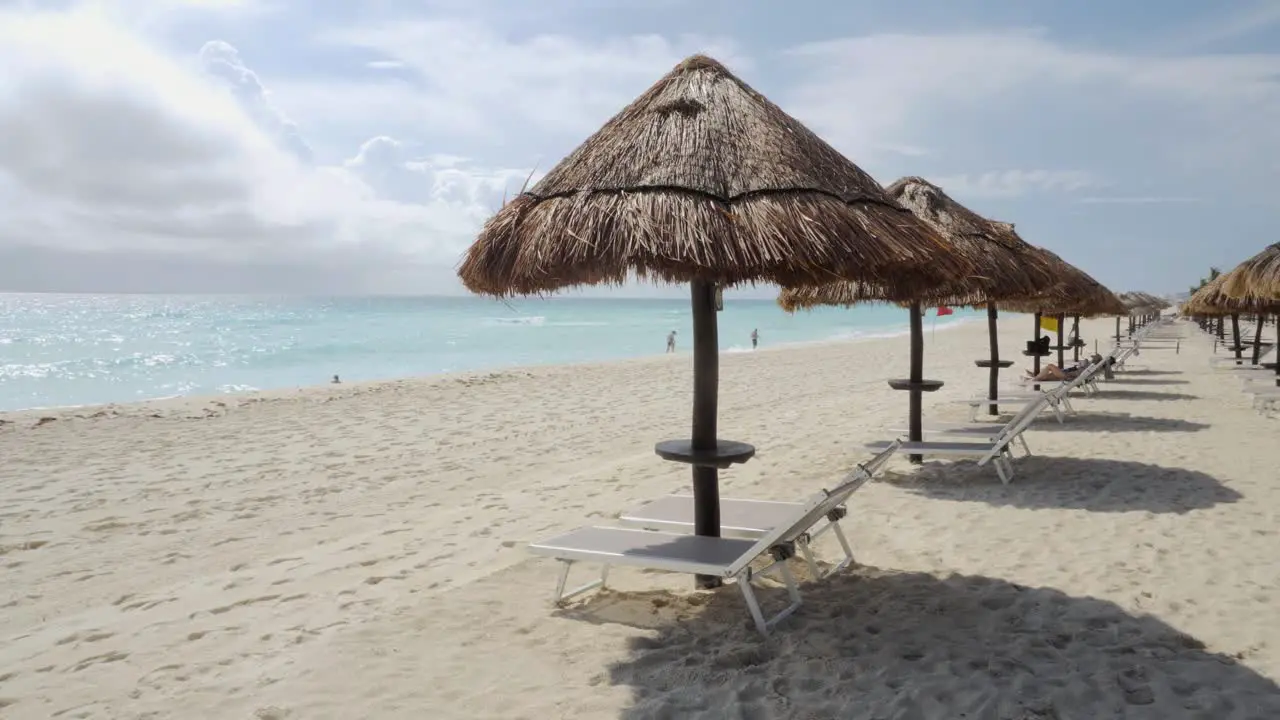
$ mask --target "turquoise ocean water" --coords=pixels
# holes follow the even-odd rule
[[[591,299],[570,297],[500,301],[467,297],[290,298],[185,296],[0,295],[0,410],[83,405],[322,384],[338,373],[345,383],[512,366],[594,361],[662,354],[668,331],[677,331],[679,353],[690,353],[691,315],[686,299]],[[727,299],[718,321],[723,352],[749,352],[751,329],[759,329],[762,348],[801,343],[898,335],[906,332],[907,312],[897,307],[881,305],[785,314],[770,300]],[[974,315],[958,309],[954,316],[935,319],[929,310],[926,326],[944,327]]]

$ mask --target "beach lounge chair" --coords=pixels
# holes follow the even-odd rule
[[[983,441],[959,441],[949,440],[913,442],[901,441],[896,452],[927,456],[975,458],[979,467],[991,462],[1003,484],[1008,484],[1013,478],[1012,454],[1010,446],[1027,428],[1043,408],[1034,411],[1020,413],[1016,422],[1011,423],[1003,432]],[[1041,398],[1032,402],[1050,403],[1047,392]],[[874,449],[882,449],[884,444],[875,444],[867,446]],[[1029,452],[1024,443],[1024,450]]]
[[[610,566],[621,565],[671,572],[715,576],[736,582],[756,627],[762,634],[799,608],[801,601],[798,585],[787,563],[794,556],[798,538],[844,503],[852,493],[866,482],[866,473],[858,468],[836,489],[816,494],[793,509],[788,516],[771,531],[755,540],[737,538],[711,537],[619,527],[584,527],[548,540],[528,545],[531,553],[557,559],[562,563],[555,592],[555,604],[606,585]],[[751,581],[774,572],[782,576],[790,601],[789,605],[770,617],[765,618]],[[598,579],[566,592],[565,588],[571,566],[577,562],[601,563],[603,569]],[[753,568],[752,563],[766,554],[773,560],[765,567]]]
[[[1069,398],[1070,391],[1091,378],[1102,367],[1102,362],[1087,368],[1070,381],[1059,383],[1051,389],[1028,392],[1005,394],[994,401],[984,396],[977,396],[956,402],[968,405],[970,412],[970,422],[976,422],[978,413],[981,408],[993,405],[1008,407],[1023,407],[1044,397],[1059,423],[1065,422],[1065,413],[1075,414],[1074,408],[1071,404]],[[1040,381],[1040,385],[1049,385],[1054,381]]]
[[[921,429],[927,440],[941,436],[945,439],[957,440],[963,438],[970,440],[980,439],[991,444],[999,441],[1007,434],[1011,444],[1015,443],[1020,444],[1026,456],[1032,455],[1024,436],[1031,422],[1050,406],[1047,395],[1042,394],[1038,399],[1034,399],[1025,405],[1006,423],[1002,425],[994,423],[944,423],[926,424]],[[896,427],[889,430],[893,432],[907,432],[906,428]]]
[[[803,503],[729,498],[720,498],[721,536],[754,540],[764,536],[785,522]],[[845,506],[838,506],[827,514],[825,523],[798,536],[796,543],[810,569],[812,578],[820,578],[843,569],[853,562],[851,547],[839,523],[847,513]],[[659,498],[619,515],[618,522],[626,527],[674,533],[692,533],[694,529],[694,506],[692,495],[674,494]],[[821,572],[811,550],[811,544],[828,531],[835,535],[844,553],[844,559],[825,573]],[[867,462],[858,465],[849,476],[851,481],[860,478],[863,484],[873,478],[894,453],[898,444],[896,440]],[[861,486],[853,485],[850,492]]]
[[[1097,375],[1106,365],[1109,357],[1104,357],[1097,363],[1087,364],[1075,377],[1068,381],[1042,380],[1038,381],[1026,376],[1019,377],[1017,381],[1023,388],[1032,387],[1036,385],[1053,385],[1055,389],[1066,385],[1070,385],[1066,392],[1078,388],[1088,395],[1096,394],[1099,390],[1097,386]],[[1015,393],[1008,396],[1013,398],[1024,397],[1031,397],[1030,393],[1020,395]]]

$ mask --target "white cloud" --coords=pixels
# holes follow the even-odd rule
[[[881,34],[801,45],[787,52],[804,78],[795,95],[795,113],[855,158],[883,156],[897,146],[955,153],[959,144],[997,147],[1005,138],[993,134],[992,126],[1019,128],[1028,135],[1038,126],[1059,123],[1040,137],[1042,155],[1056,147],[1086,148],[1113,131],[1131,135],[1127,145],[1135,152],[1155,147],[1161,159],[1198,172],[1229,169],[1275,175],[1278,167],[1267,159],[1280,149],[1280,54],[1168,56],[1119,54],[1064,46],[1049,39],[1043,32],[1032,30],[932,35]],[[1078,136],[1071,123],[1093,128]]]
[[[0,169],[0,250],[39,249],[60,253],[160,254],[221,263],[331,264],[345,259],[403,269],[405,262],[451,266],[486,216],[497,208],[508,180],[517,186],[528,171],[492,171],[473,168],[459,158],[416,158],[391,138],[375,138],[341,167],[308,164],[308,149],[295,124],[273,103],[267,89],[230,44],[215,41],[205,45],[200,58],[206,71],[163,55],[98,11],[80,10],[61,14],[0,14]]]
[[[951,176],[940,176],[933,179],[935,183],[957,198],[1008,198],[1037,193],[1070,193],[1098,184],[1088,173],[1079,171],[1019,170],[989,171],[981,174],[963,174]]]
[[[1202,202],[1201,198],[1191,197],[1159,196],[1118,196],[1114,197],[1100,196],[1081,197],[1076,201],[1083,204],[1133,204],[1137,205],[1156,204],[1185,204]]]
[[[513,132],[549,132],[579,140],[594,130],[687,55],[706,51],[740,71],[751,64],[728,41],[688,36],[673,40],[657,35],[638,35],[590,40],[546,33],[515,41],[478,22],[463,20],[402,21],[331,31],[321,36],[325,43],[362,49],[382,55],[378,63],[398,63],[416,73],[415,100],[411,101],[412,111],[427,128],[460,136],[493,137]]]

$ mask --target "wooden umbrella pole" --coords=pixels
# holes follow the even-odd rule
[[[1080,347],[1081,347],[1079,331],[1079,324],[1080,316],[1078,315],[1073,316],[1073,330],[1072,334],[1074,338],[1073,345],[1073,360],[1078,363],[1080,359]]]
[[[1260,360],[1260,354],[1262,335],[1262,330],[1265,319],[1263,315],[1255,315],[1255,333],[1253,342],[1252,359],[1252,364],[1257,365]]]
[[[1035,352],[1033,356],[1033,375],[1038,377],[1041,367],[1039,349],[1040,327],[1042,317],[1040,312],[1035,312],[1034,317],[1035,328],[1033,336]],[[1033,388],[1038,391],[1041,389],[1037,383]]]
[[[1234,353],[1236,364],[1239,365],[1242,358],[1242,352],[1239,323],[1239,314],[1231,314]]]
[[[1116,320],[1116,333],[1115,338],[1117,345],[1119,342],[1122,338],[1121,329],[1121,317],[1117,315]]]
[[[994,401],[998,399],[998,385],[1000,366],[997,325],[998,319],[998,309],[994,302],[988,302],[987,308],[991,365],[989,371],[989,382],[988,399]],[[994,403],[988,406],[989,416],[999,416],[998,405]]]
[[[1277,338],[1276,342],[1277,344],[1276,353],[1274,357],[1275,361],[1276,385],[1280,387],[1280,315],[1277,315]]]
[[[922,311],[920,303],[916,302],[910,306],[910,378],[911,386],[909,390],[909,441],[914,442],[922,442],[922,391],[919,384],[923,381],[923,334]],[[910,462],[918,464],[924,460],[921,455],[912,454],[908,457]]]
[[[1065,314],[1059,313],[1056,317],[1056,322],[1057,356],[1059,369],[1064,366],[1064,334]]]
[[[714,284],[700,280],[691,282],[691,303],[693,320],[694,390],[691,445],[694,450],[714,450],[717,443],[718,367],[718,336]],[[720,512],[717,468],[694,465],[692,469],[695,535],[720,537]],[[699,588],[719,587],[723,582],[719,577],[698,575],[694,580]]]

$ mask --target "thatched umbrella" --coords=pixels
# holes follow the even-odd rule
[[[748,460],[755,452],[749,444],[717,439],[718,349],[716,303],[718,287],[759,281],[800,286],[842,278],[873,283],[903,293],[916,292],[969,275],[970,267],[941,237],[893,201],[869,175],[713,59],[696,55],[679,64],[549,171],[534,187],[516,196],[487,222],[459,268],[459,276],[471,291],[497,296],[547,293],[578,284],[622,284],[631,276],[690,285],[694,333],[694,389],[692,439],[659,442],[655,449],[662,458],[692,465],[696,534],[719,536],[718,469]],[[714,578],[699,578],[701,586],[717,584]]]
[[[1253,340],[1252,363],[1256,365],[1260,360],[1262,328],[1266,315],[1280,313],[1280,299],[1271,300],[1257,297],[1232,297],[1226,288],[1233,282],[1234,270],[1210,281],[1194,293],[1183,305],[1183,313],[1204,317],[1216,317],[1220,319],[1230,316],[1232,323],[1233,344],[1229,349],[1234,352],[1236,364],[1243,364],[1243,345],[1239,329],[1239,315],[1252,313],[1257,319]],[[1280,384],[1280,362],[1277,366],[1277,384]]]
[[[1128,314],[1128,309],[1115,295],[1089,275],[1048,250],[1037,248],[1051,262],[1057,282],[1039,297],[1027,300],[999,302],[1001,310],[1034,314],[1034,337],[1038,339],[1041,326],[1041,318],[1047,315],[1057,318],[1057,347],[1059,366],[1064,363],[1064,353],[1063,330],[1066,316],[1096,317]],[[1031,356],[1033,361],[1033,373],[1039,374],[1040,361],[1044,354],[1037,350],[1028,350],[1024,354]]]
[[[1225,295],[1232,298],[1246,299],[1261,303],[1280,302],[1280,242],[1269,246],[1261,252],[1244,262],[1228,273],[1228,278],[1221,286]]]
[[[902,205],[949,240],[953,248],[973,263],[975,275],[957,284],[938,288],[907,298],[886,296],[882,289],[854,283],[840,282],[809,288],[785,288],[778,302],[789,311],[821,305],[851,306],[860,302],[894,300],[907,304],[910,312],[911,330],[910,377],[905,381],[890,381],[891,386],[909,391],[908,440],[922,440],[922,392],[938,390],[943,383],[923,380],[922,303],[952,306],[973,306],[985,304],[988,310],[991,359],[977,361],[978,366],[990,368],[989,399],[997,400],[999,370],[1011,364],[1000,360],[996,329],[997,311],[991,300],[1034,297],[1056,281],[1049,263],[1017,235],[1012,224],[989,220],[973,212],[950,197],[939,187],[919,177],[904,177],[887,186],[886,191]],[[991,415],[999,414],[995,404],[990,406]],[[918,463],[923,457],[913,454],[910,459]]]
[[[1280,307],[1280,242],[1269,246],[1256,255],[1242,263],[1225,275],[1223,283],[1219,286],[1221,294],[1226,300],[1241,301],[1252,308],[1269,308]],[[1263,318],[1259,316],[1255,334],[1254,352],[1255,364],[1259,355],[1259,346]],[[1280,366],[1277,366],[1278,384],[1280,384]]]

